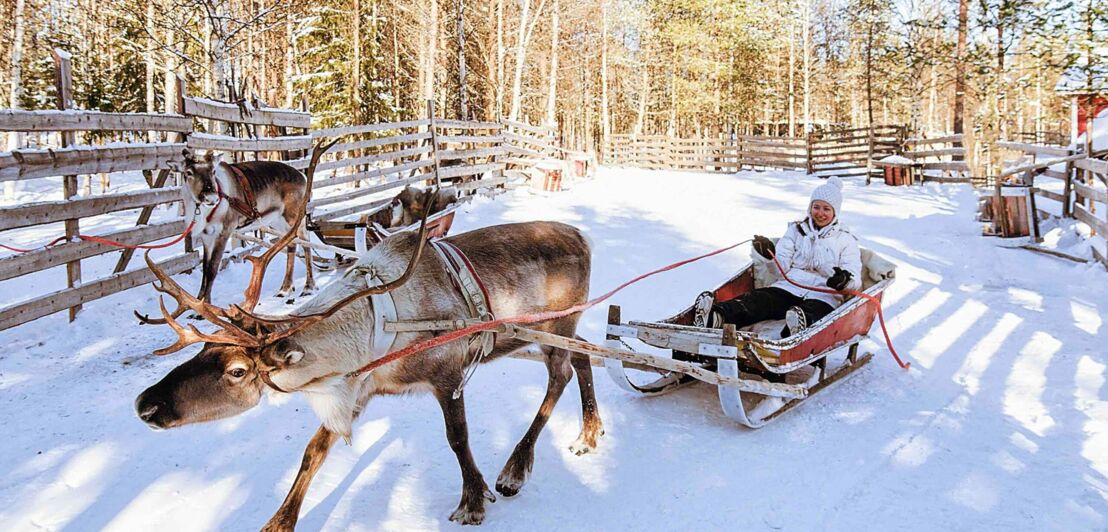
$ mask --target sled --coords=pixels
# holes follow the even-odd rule
[[[365,252],[386,238],[403,231],[418,231],[419,222],[403,227],[387,228],[378,223],[372,221],[373,215],[382,210],[392,208],[392,204],[386,204],[361,216],[358,221],[332,221],[314,222],[309,220],[307,227],[319,237],[325,244],[361,253]],[[427,217],[427,233],[430,238],[437,238],[446,236],[450,230],[458,204],[452,204],[447,208]]]
[[[620,322],[620,307],[610,306],[605,347],[611,350],[630,351],[623,338],[635,339],[651,346],[672,350],[672,358],[639,353],[632,366],[638,369],[646,365],[662,375],[649,383],[637,384],[626,373],[628,358],[603,357],[608,374],[621,387],[629,391],[650,396],[663,394],[699,381],[717,384],[721,407],[728,417],[750,428],[759,428],[799,405],[809,397],[838,383],[872,360],[872,353],[858,355],[859,343],[867,336],[876,316],[877,306],[859,297],[852,297],[825,317],[799,333],[784,339],[775,334],[784,327],[784,320],[759,323],[736,331],[732,325],[720,330],[692,326],[694,310],[691,305],[680,313],[659,322]],[[774,266],[752,264],[714,290],[715,302],[726,301],[762,286],[768,286],[780,278]],[[879,300],[895,277],[895,265],[863,248],[863,291]],[[750,410],[743,404],[744,391],[753,399],[762,398]],[[845,352],[841,361],[829,368],[829,355]]]

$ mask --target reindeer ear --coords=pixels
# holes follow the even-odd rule
[[[191,162],[195,161],[195,156],[193,152],[188,148],[184,148],[182,151],[183,160],[187,162]]]
[[[304,352],[297,349],[293,349],[285,352],[280,355],[285,360],[283,360],[286,365],[294,365],[299,363],[303,358],[305,354]]]
[[[206,159],[213,168],[219,165],[222,161],[222,153],[218,152],[208,152],[206,155]]]

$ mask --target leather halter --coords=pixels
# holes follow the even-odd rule
[[[247,178],[240,168],[232,164],[226,164],[226,167],[230,169],[232,175],[235,179],[243,197],[243,199],[236,198],[225,194],[217,177],[213,173],[212,178],[216,186],[216,191],[219,197],[226,200],[231,208],[238,212],[247,218],[246,225],[260,218],[262,214],[257,210],[254,192]]]

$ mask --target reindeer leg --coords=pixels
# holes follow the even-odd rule
[[[468,443],[468,431],[464,405],[464,394],[455,399],[452,394],[461,380],[449,379],[455,381],[436,385],[435,394],[442,409],[446,426],[446,433],[449,444],[456,456],[462,472],[463,483],[461,500],[457,508],[450,516],[449,520],[465,525],[476,525],[481,523],[485,516],[485,502],[495,502],[495,497],[485,482],[482,475],[475,462]]]
[[[309,442],[305,450],[300,468],[290,490],[281,506],[261,530],[265,532],[286,532],[294,530],[299,516],[300,509],[310,483],[339,435],[321,426]]]
[[[577,376],[582,406],[582,431],[578,439],[568,448],[578,456],[588,453],[596,448],[598,438],[604,434],[604,429],[599,414],[594,391],[592,369],[588,355],[573,353],[571,357],[571,363]],[[579,337],[579,340],[585,341]]]
[[[338,434],[327,429],[321,425],[306,447],[302,460],[301,466],[290,490],[281,506],[262,529],[262,532],[293,531],[297,523],[300,509],[308,488],[316,473],[329,453],[330,449],[338,438]],[[357,419],[364,410],[373,395],[364,395],[357,400],[351,419]]]
[[[211,294],[215,280],[219,272],[220,266],[225,249],[230,236],[230,231],[225,232],[221,231],[215,239],[204,244],[204,255],[201,288],[199,293],[198,298],[207,303],[211,303]],[[194,313],[189,315],[189,319],[202,319],[198,314]]]
[[[313,260],[311,247],[305,246],[301,246],[304,252],[304,258],[306,270],[306,274],[304,287],[299,296],[302,297],[314,293],[316,287],[313,272]],[[304,241],[308,243],[310,237],[305,230],[301,229],[301,235]]]
[[[276,295],[279,297],[285,297],[292,293],[293,287],[293,279],[295,264],[295,245],[291,245],[286,248],[287,259],[285,276],[282,283],[281,287]],[[295,298],[291,298],[286,301],[287,304],[291,304]]]
[[[548,385],[546,394],[531,425],[514,450],[497,479],[496,490],[507,497],[515,496],[528,479],[532,469],[534,457],[534,448],[538,437],[548,420],[550,415],[572,376],[569,351],[543,346],[548,374]],[[569,335],[574,332],[570,328]]]

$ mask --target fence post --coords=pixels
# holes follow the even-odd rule
[[[875,128],[871,123],[868,128],[868,146],[866,166],[866,183],[867,187],[871,183],[873,168],[873,160],[875,140]]]
[[[809,175],[814,174],[813,153],[814,133],[809,131],[806,135],[806,173]]]
[[[427,109],[429,125],[428,125],[431,137],[432,155],[435,184],[436,188],[441,187],[440,166],[440,159],[438,141],[436,129],[434,109],[434,101],[428,98],[427,102]]]
[[[1072,201],[1071,197],[1072,189],[1072,180],[1075,174],[1073,162],[1066,162],[1064,173],[1065,173],[1063,196],[1062,214],[1063,218],[1072,218]]]
[[[72,71],[71,54],[59,48],[55,48],[52,54],[55,65],[55,84],[57,91],[57,106],[59,110],[63,111],[74,108],[72,89]],[[79,259],[67,263],[67,287],[72,288],[81,284],[81,264]],[[78,181],[78,175],[66,175],[63,182],[64,198],[67,200],[77,195]],[[79,235],[79,221],[74,219],[64,221],[66,239],[72,241]],[[61,132],[61,144],[63,148],[76,144],[76,133],[71,131]],[[74,321],[77,314],[81,309],[81,304],[69,308],[69,322]]]

